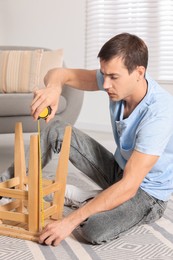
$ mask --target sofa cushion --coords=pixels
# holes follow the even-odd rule
[[[38,49],[36,50],[6,50],[0,51],[0,93],[15,93],[13,92],[21,93],[25,92],[26,93],[33,92],[35,89],[44,87],[44,83],[43,81],[44,77],[48,70],[57,67],[62,67],[63,63],[63,49],[46,51],[42,49]]]
[[[17,94],[15,93],[11,93],[9,94],[1,94],[0,97],[0,107],[1,107],[0,111],[0,115],[1,117],[12,116],[23,116],[30,115],[31,113],[30,108],[33,97],[33,94],[31,93],[21,93]],[[64,111],[66,108],[67,103],[65,97],[61,96],[60,97],[59,105],[57,113],[58,114]]]

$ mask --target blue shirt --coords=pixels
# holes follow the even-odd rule
[[[110,100],[110,113],[113,132],[117,148],[115,152],[115,158],[120,167],[124,169],[127,162],[134,150],[147,154],[160,156],[158,160],[154,166],[146,176],[140,186],[145,191],[149,194],[163,201],[167,201],[173,191],[173,96],[161,87],[146,73],[146,78],[148,85],[148,90],[146,95],[129,116],[129,117],[123,120],[124,104],[123,100],[115,102]],[[103,83],[104,81],[103,76],[98,69],[97,74],[98,89],[103,90]]]

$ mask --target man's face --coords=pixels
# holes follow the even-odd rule
[[[135,97],[138,85],[137,82],[138,82],[139,74],[138,69],[135,69],[130,75],[122,60],[120,57],[116,57],[111,60],[107,62],[103,61],[99,61],[101,66],[100,70],[104,77],[104,82],[103,86],[104,88],[107,92],[111,100],[114,101],[125,100],[133,98],[133,96]]]

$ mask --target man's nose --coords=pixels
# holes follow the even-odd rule
[[[103,88],[106,90],[109,90],[107,89],[111,88],[111,83],[109,79],[110,78],[104,78]]]

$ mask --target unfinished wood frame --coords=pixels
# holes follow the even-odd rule
[[[66,182],[68,169],[71,135],[71,126],[66,127],[63,141],[56,172],[55,180],[40,179],[40,161],[39,135],[31,135],[30,140],[30,147],[29,170],[28,176],[26,176],[24,145],[22,129],[22,124],[17,122],[15,129],[14,161],[14,178],[8,180],[4,182],[0,183],[0,196],[11,198],[11,202],[7,203],[4,205],[0,205],[0,218],[1,222],[0,227],[0,234],[34,241],[38,241],[38,237],[42,227],[42,217],[47,224],[52,219],[58,219],[62,218]],[[54,193],[53,200],[50,204],[43,201],[43,197],[51,193]],[[41,203],[43,203],[43,213],[41,207]]]

